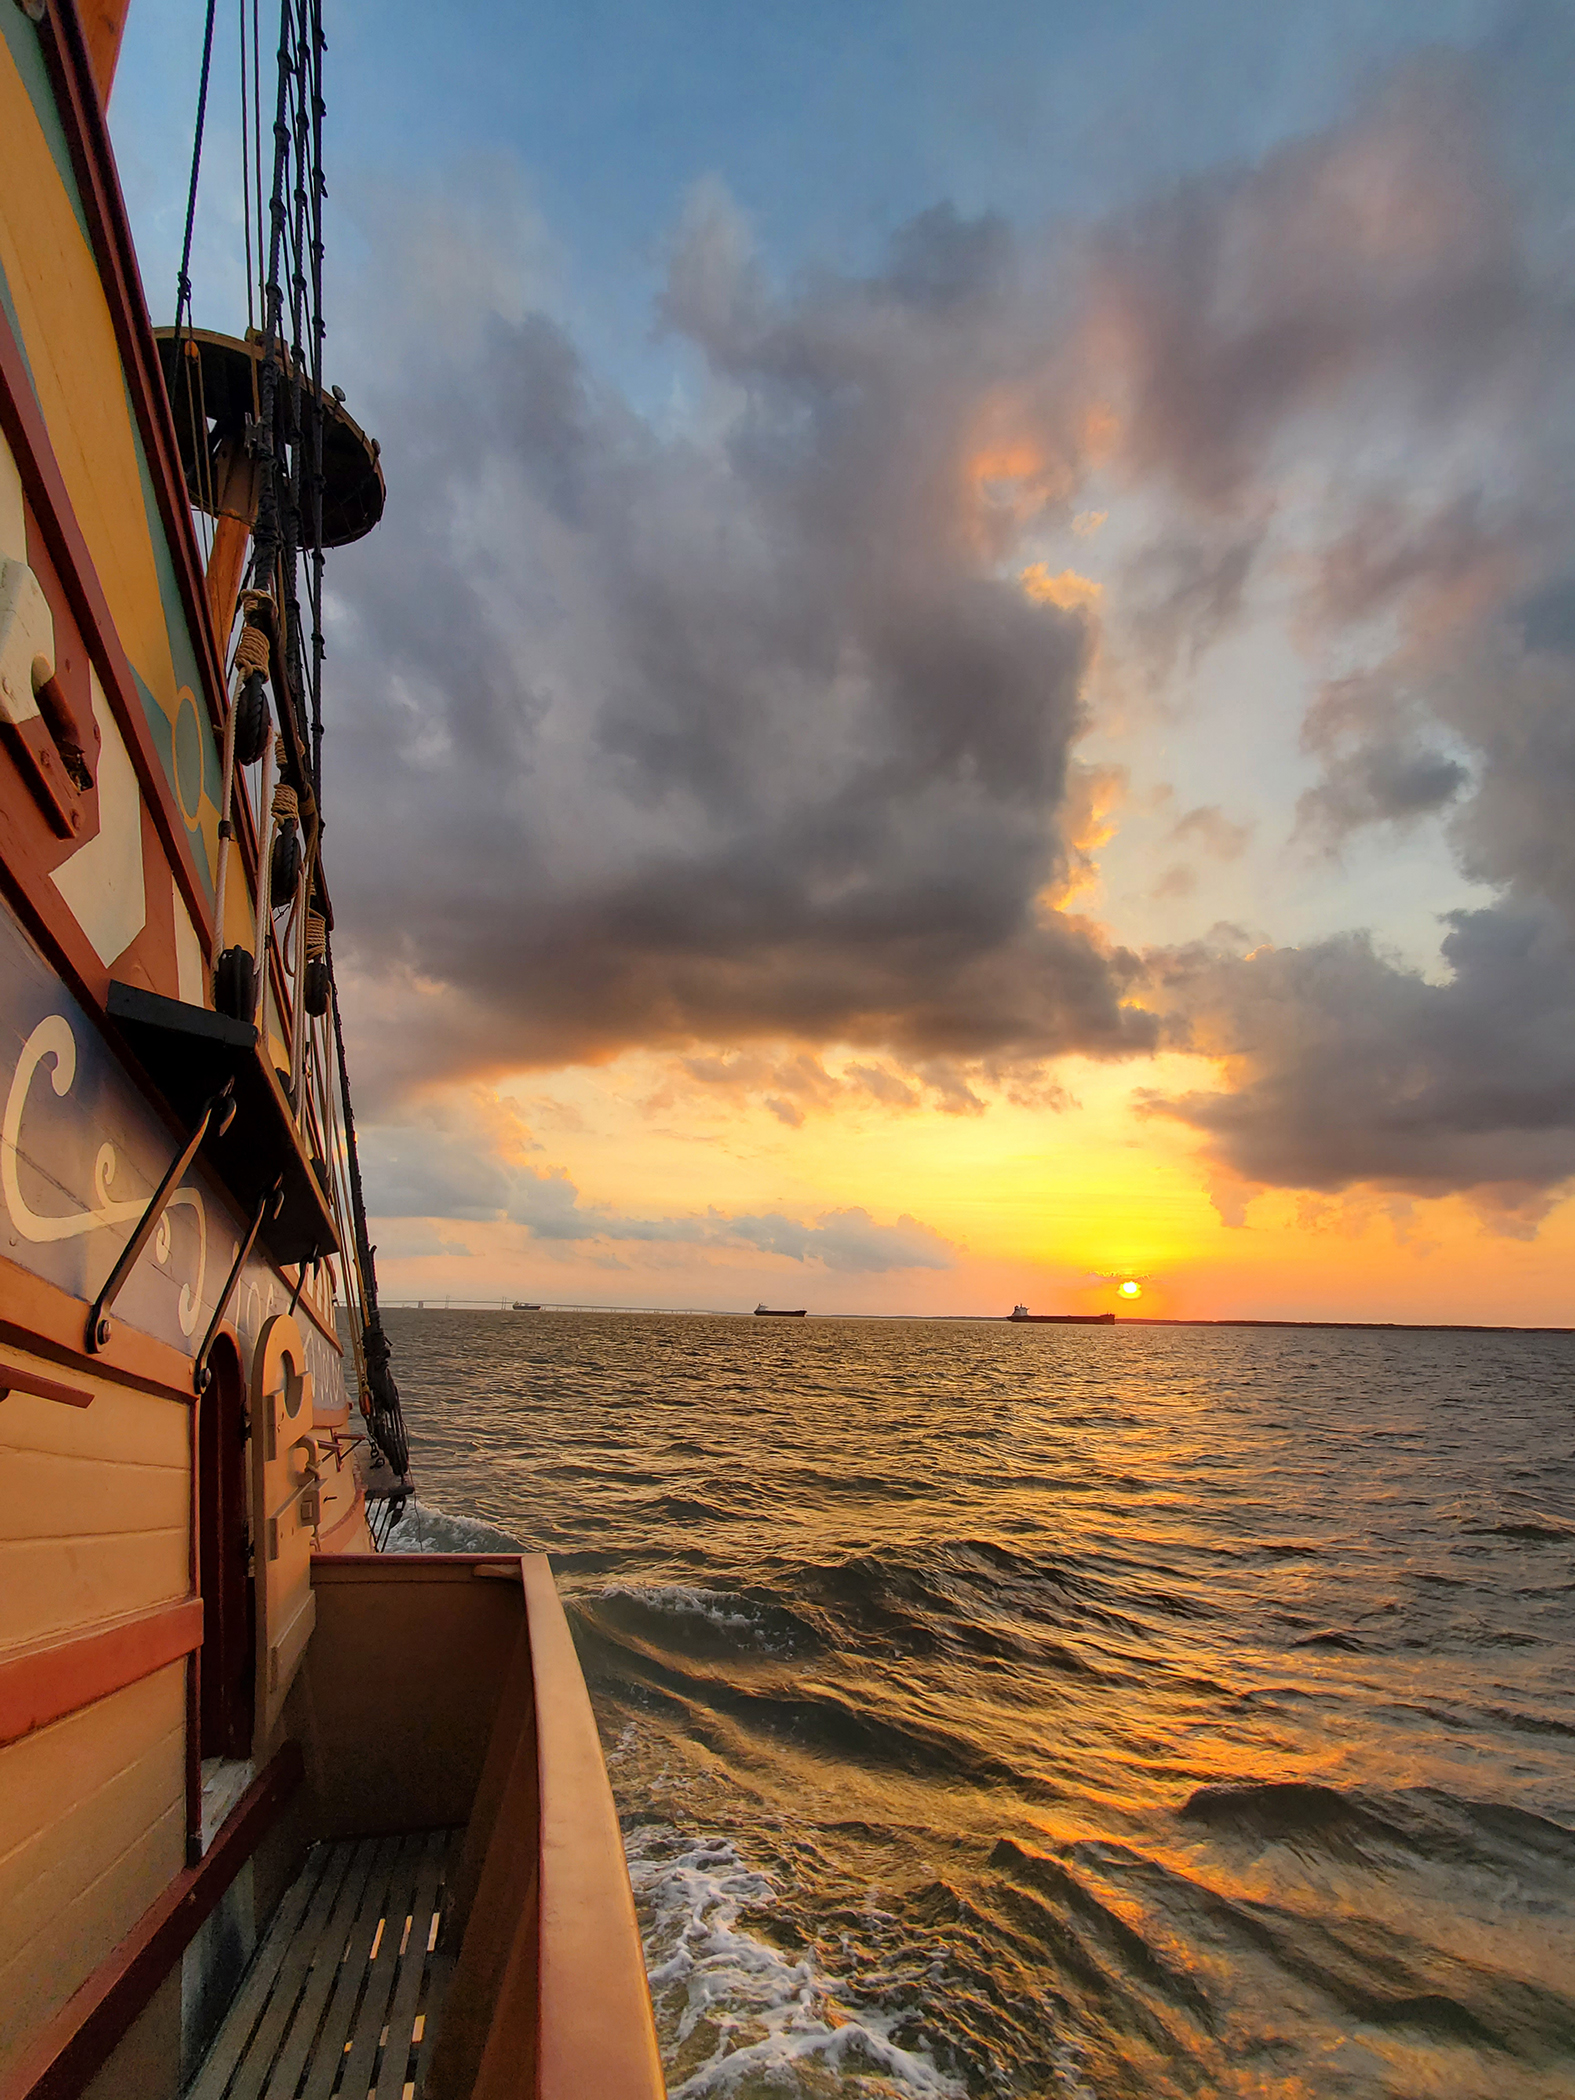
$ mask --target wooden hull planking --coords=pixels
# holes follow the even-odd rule
[[[230,1149],[205,1138],[98,1334],[86,1316],[184,1139],[186,1110],[159,1056],[212,1045],[212,965],[220,947],[255,947],[268,812],[238,793],[230,838],[221,836],[229,590],[203,564],[103,119],[124,7],[51,0],[41,15],[0,7],[0,1598],[0,2097],[70,2100],[98,2076],[135,2099],[174,2100],[223,2014],[226,1992],[314,1843],[354,1843],[403,1830],[453,1827],[459,1909],[442,1941],[461,2018],[430,2049],[434,2093],[659,2096],[662,2087],[621,1845],[589,1705],[545,1561],[374,1557],[365,1506],[367,1446],[336,1321],[333,1255],[346,1215],[330,1183],[343,1169],[344,1139],[281,944],[269,941],[255,1045],[225,1048],[253,1121],[241,1133],[301,1189],[289,1240],[253,1228]],[[246,1756],[203,1755],[221,1720]],[[250,1507],[214,1502],[228,1466]],[[227,577],[240,574],[233,527],[221,548]],[[198,1353],[212,1329],[207,1394]]]

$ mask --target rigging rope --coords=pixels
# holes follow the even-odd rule
[[[264,249],[258,0],[251,0],[252,64],[245,64],[246,0],[241,1],[243,129],[250,115],[254,133],[246,179],[257,183],[255,215],[257,268],[262,273],[255,416],[246,433],[259,475],[249,583],[275,606],[282,676],[274,680],[277,703],[293,713],[295,734],[277,748],[280,776],[297,749],[305,755],[300,777],[273,786],[265,764],[261,797],[270,809],[275,837],[308,810],[313,828],[295,878],[298,1001],[307,1004],[307,963],[313,965],[313,1003],[322,994],[331,1017],[335,1068],[317,1074],[322,1089],[342,1111],[349,1219],[341,1221],[347,1286],[353,1272],[359,1283],[360,1328],[354,1344],[369,1432],[406,1491],[408,1444],[379,1308],[326,912],[312,907],[322,832],[321,801],[324,528],[323,241],[323,32],[320,0],[280,0],[268,238]],[[268,635],[246,624],[235,647],[236,672],[264,675],[272,666]],[[261,853],[256,954],[262,956],[271,854]],[[298,1011],[292,1046],[292,1081],[299,1089],[307,1023]],[[309,647],[303,647],[300,565],[305,554]]]
[[[246,21],[246,0],[238,0],[238,32],[243,214],[247,287],[247,312],[248,332],[253,327],[255,318],[254,306],[255,276],[252,242],[252,181],[250,164],[251,106],[248,94],[248,75]]]
[[[206,18],[198,103],[195,127],[181,263],[177,284],[177,302],[175,323],[176,355],[180,354],[183,313],[189,319],[191,302],[191,288],[189,273],[210,72],[216,0],[208,0]]]
[[[337,988],[331,980],[331,1009],[344,1117],[351,1204],[357,1259],[363,1283],[363,1346],[369,1428],[402,1482],[409,1471],[409,1451],[398,1391],[391,1369],[391,1349],[381,1323],[374,1262],[375,1250],[370,1244]]]

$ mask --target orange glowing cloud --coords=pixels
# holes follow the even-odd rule
[[[1039,894],[1040,905],[1058,911],[1094,887],[1099,878],[1098,852],[1115,836],[1117,817],[1126,797],[1128,778],[1125,768],[1112,766],[1074,765],[1069,768],[1061,817],[1066,857],[1063,869]]]
[[[1067,501],[1076,490],[1077,470],[1068,450],[1046,427],[1045,405],[1024,388],[999,388],[986,395],[974,411],[962,445],[961,476],[965,509],[975,537],[985,544],[996,540],[1001,526],[1021,527],[1042,513],[1049,504]]]
[[[1103,586],[1071,569],[1052,575],[1047,564],[1040,561],[1022,570],[1020,580],[1026,595],[1036,602],[1047,603],[1067,611],[1096,611],[1103,596]]]

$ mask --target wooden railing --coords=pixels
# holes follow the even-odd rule
[[[318,1556],[311,1568],[317,1623],[281,1718],[280,1743],[201,1861],[177,1878],[0,2078],[0,2100],[80,2100],[91,2082],[131,2100],[175,2100],[196,2064],[181,2065],[178,1993],[166,1988],[247,1865],[246,1905],[258,1933],[288,1939],[297,1968],[319,1962],[308,2019],[279,2091],[297,2091],[300,2052],[312,2047],[319,2003],[348,1957],[342,1904],[315,1943],[289,1905],[325,1856],[355,1853],[357,1842],[423,1833],[424,1856],[458,1861],[446,1886],[432,1868],[433,1967],[431,2056],[419,2100],[661,2100],[664,2092],[643,1957],[618,1824],[589,1698],[547,1561],[540,1556]],[[219,2016],[201,2090],[273,2092],[273,2070],[262,2049],[264,2086],[228,2047],[246,2008],[238,2001]],[[357,2064],[384,2039],[396,2095],[415,2033],[392,2034],[416,1998],[401,1987],[391,2011],[376,2013]],[[267,1984],[256,1963],[242,1992]]]
[[[317,1828],[343,1837],[466,1822],[466,1838],[442,1933],[455,1958],[422,2100],[660,2100],[664,2092],[643,1958],[619,1827],[590,1701],[548,1563],[543,1556],[339,1556],[314,1562],[318,1625],[308,1652],[302,1714],[313,1713],[317,1740],[306,1745]]]

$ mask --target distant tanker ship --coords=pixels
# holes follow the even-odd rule
[[[1008,1317],[1011,1322],[1034,1324],[1114,1324],[1116,1315],[1110,1311],[1088,1314],[1043,1315],[1030,1312],[1026,1305],[1017,1303]]]

